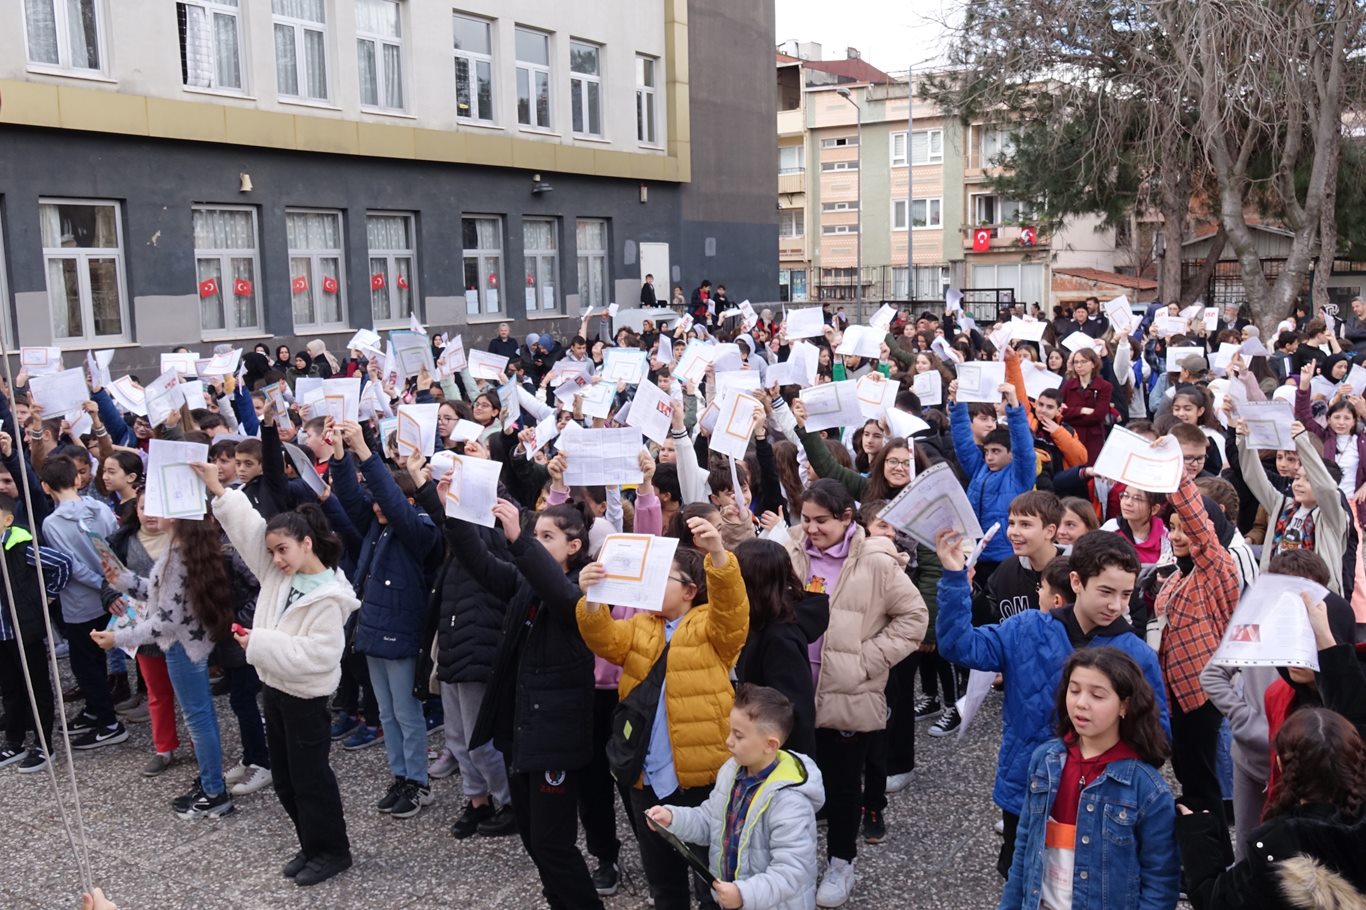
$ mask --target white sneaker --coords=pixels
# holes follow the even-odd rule
[[[836,858],[831,858],[826,872],[820,883],[816,896],[816,906],[824,908],[836,908],[846,903],[851,895],[855,882],[855,870],[852,862]]]
[[[232,796],[242,796],[251,794],[271,784],[273,780],[272,774],[269,769],[253,765],[249,765],[245,774],[238,783],[231,785],[229,789]]]
[[[994,831],[999,836],[1004,837],[1004,820],[999,818],[998,818],[994,825]]]
[[[246,776],[248,771],[248,767],[240,761],[223,773],[224,783],[230,787],[242,781]]]
[[[890,775],[886,778],[885,792],[889,794],[900,792],[906,789],[909,785],[913,776],[913,772],[908,772]]]

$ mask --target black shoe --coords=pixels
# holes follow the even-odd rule
[[[395,777],[383,798],[379,802],[376,806],[377,810],[384,813],[390,813],[394,806],[399,800],[403,790],[407,784],[406,780],[400,777]]]
[[[922,695],[914,704],[914,713],[917,720],[929,717],[941,711],[941,703],[937,697],[927,696]]]
[[[946,736],[960,728],[961,724],[961,716],[954,705],[943,712],[938,720],[927,730],[931,736],[939,737]]]
[[[185,819],[190,819],[202,817],[215,818],[231,813],[234,809],[232,798],[225,788],[223,792],[213,796],[206,795],[197,782],[191,792],[173,801],[173,809],[178,816]]]
[[[124,742],[128,737],[128,733],[122,723],[116,723],[107,727],[89,729],[79,737],[73,740],[71,744],[73,749],[82,750],[90,750]]]
[[[288,862],[285,865],[282,870],[283,876],[290,879],[294,879],[305,866],[308,862],[308,858],[305,853],[301,850]]]
[[[863,831],[865,842],[869,844],[879,844],[885,839],[886,833],[885,821],[881,811],[869,809],[864,811],[863,820]]]
[[[516,818],[511,806],[502,806],[490,818],[477,824],[477,832],[480,836],[489,837],[498,837],[511,835],[517,832]]]
[[[36,773],[46,770],[50,761],[47,755],[41,747],[36,745],[28,751],[26,756],[20,763],[17,769],[18,773],[25,774]]]
[[[124,702],[132,696],[127,672],[120,673],[109,674],[108,678],[111,701],[115,703]]]
[[[389,813],[391,817],[405,819],[416,816],[424,806],[429,805],[434,801],[430,787],[406,779],[398,797],[391,808]]]
[[[16,747],[8,747],[0,748],[0,767],[3,767],[20,762],[27,756],[27,750],[22,744]]]
[[[98,719],[87,712],[83,711],[67,721],[68,732],[73,736],[84,733],[92,729],[97,725]]]
[[[618,892],[620,884],[620,877],[616,863],[610,862],[600,862],[591,876],[592,883],[597,893],[602,896],[611,896]]]
[[[457,839],[465,839],[477,833],[477,829],[479,824],[488,820],[495,814],[491,803],[486,803],[477,807],[470,802],[466,802],[455,822],[452,825],[450,830],[453,837]]]
[[[231,685],[230,681],[225,674],[215,679],[211,684],[211,695],[215,697],[226,695],[230,693]]]
[[[302,887],[312,886],[327,880],[351,867],[352,859],[350,855],[337,856],[329,855],[324,855],[310,859],[294,877],[295,884]]]

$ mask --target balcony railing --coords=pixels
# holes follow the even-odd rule
[[[799,193],[805,191],[805,168],[789,168],[780,170],[778,190],[779,193]]]

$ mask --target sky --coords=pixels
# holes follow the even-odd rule
[[[961,5],[962,0],[774,0],[776,11],[776,42],[792,39],[821,43],[823,59],[844,59],[846,47],[856,47],[867,62],[887,72],[904,72],[910,64],[918,66],[940,59],[944,44],[942,23]]]

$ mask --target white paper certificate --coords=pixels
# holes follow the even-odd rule
[[[468,354],[468,365],[474,379],[495,382],[501,382],[508,363],[508,358],[483,351],[471,350]]]
[[[1275,400],[1261,402],[1244,401],[1238,404],[1238,411],[1247,424],[1248,432],[1246,443],[1249,447],[1262,450],[1296,451],[1290,426],[1294,419],[1291,403]]]
[[[639,453],[642,447],[640,431],[635,427],[603,429],[587,429],[561,435],[559,447],[566,457],[565,483],[571,485],[622,485],[639,484],[643,478],[639,463]]]
[[[206,491],[202,480],[188,465],[207,461],[209,446],[205,444],[153,439],[149,441],[145,506],[146,513],[158,517],[196,519],[202,518],[206,511]]]
[[[914,374],[912,381],[912,390],[919,400],[922,406],[938,406],[943,404],[943,376],[936,370],[932,369],[925,372]]]
[[[553,412],[538,422],[533,431],[533,439],[525,445],[526,459],[532,460],[537,452],[542,449],[559,435],[558,420],[558,415]]]
[[[415,451],[429,457],[434,453],[437,430],[437,417],[439,404],[404,404],[398,408],[396,429],[399,458],[406,459]]]
[[[177,409],[185,402],[179,388],[179,375],[174,368],[170,368],[144,389],[144,399],[149,421],[154,427],[162,424],[173,410]]]
[[[753,369],[743,369],[739,370],[729,370],[714,373],[716,385],[715,393],[718,398],[732,391],[759,391],[763,386],[763,381],[760,371]]]
[[[1326,588],[1304,578],[1268,573],[1260,576],[1243,594],[1225,632],[1222,642],[1211,658],[1212,663],[1222,666],[1274,666],[1297,667],[1319,670],[1318,651],[1314,634],[1300,592],[1308,593],[1314,601],[1324,599]]]
[[[659,444],[663,444],[671,428],[674,402],[653,383],[646,381],[637,387],[626,421],[626,425],[638,428],[646,437]]]
[[[694,339],[689,341],[674,370],[674,375],[686,382],[699,383],[705,376],[707,367],[711,364],[716,354],[715,347]]]
[[[717,420],[710,437],[710,449],[735,459],[743,459],[755,425],[755,409],[762,410],[762,405],[757,398],[740,391],[731,391],[719,402]]]
[[[582,391],[582,412],[584,416],[605,419],[609,416],[611,405],[616,395],[616,387],[615,383],[604,381],[589,385]]]
[[[597,559],[607,572],[604,580],[584,591],[586,600],[598,604],[630,607],[656,612],[660,611],[678,543],[677,539],[644,534],[610,534],[604,540]]]
[[[789,340],[813,337],[823,337],[825,324],[823,312],[820,306],[787,310],[786,319],[786,335]]]
[[[57,347],[21,347],[20,352],[20,364],[22,369],[27,371],[30,377],[60,372],[63,368],[62,364],[61,349]]]
[[[839,382],[817,385],[802,389],[798,395],[808,412],[804,427],[810,432],[846,426],[856,427],[862,423],[863,418],[858,399],[857,384],[853,379]]]
[[[197,352],[173,352],[160,354],[160,364],[163,372],[174,369],[183,377],[194,377],[198,375],[196,366],[199,356]]]
[[[497,501],[497,485],[502,466],[501,462],[456,454],[449,470],[450,485],[445,500],[445,514],[449,516],[487,527],[494,527],[493,509]]]
[[[980,402],[985,403],[998,403],[1004,399],[998,387],[1005,382],[1004,363],[983,361],[968,361],[957,365],[957,402],[962,403]]]
[[[1154,446],[1149,440],[1122,427],[1112,427],[1094,466],[1094,474],[1147,492],[1172,493],[1178,489],[1183,476],[1183,455],[1179,444],[1172,436],[1164,437],[1162,445]]]
[[[1166,372],[1177,373],[1181,371],[1181,361],[1192,356],[1204,356],[1205,352],[1203,348],[1192,346],[1185,346],[1181,347],[1168,347],[1166,357]]]
[[[836,351],[839,355],[851,355],[878,360],[881,355],[881,344],[886,334],[869,327],[851,325],[845,329],[841,342]]]
[[[604,352],[604,360],[602,374],[604,381],[617,382],[624,382],[628,385],[636,385],[645,380],[648,371],[647,352],[636,349],[611,348]]]
[[[1126,295],[1121,295],[1108,301],[1103,305],[1103,309],[1113,328],[1118,332],[1125,334],[1129,334],[1133,328],[1134,318],[1129,308],[1129,302]]]
[[[349,421],[354,422],[358,421],[361,383],[360,377],[325,379],[322,385],[323,399],[314,406],[315,416],[331,416],[337,425]]]
[[[444,378],[451,377],[467,367],[467,359],[463,344],[462,336],[458,335],[447,342],[437,363],[437,372],[439,377]]]
[[[797,371],[793,383],[810,386],[815,384],[819,365],[819,348],[807,342],[801,341],[792,345],[790,350],[788,363],[797,365]]]
[[[889,408],[894,407],[896,398],[900,388],[899,383],[890,382],[878,372],[873,371],[856,380],[856,390],[861,413],[865,419],[876,420],[881,419]]]
[[[46,417],[61,416],[81,409],[89,395],[83,369],[73,368],[54,373],[30,376],[30,388],[34,401],[43,408]]]
[[[1027,396],[1032,399],[1037,399],[1042,392],[1049,390],[1056,390],[1060,388],[1064,380],[1061,375],[1054,373],[1039,365],[1031,362],[1022,362]]]
[[[389,338],[399,365],[399,369],[404,377],[413,377],[418,375],[421,369],[425,367],[430,375],[435,374],[435,365],[432,358],[430,343],[427,336],[406,330],[389,332]]]
[[[975,540],[984,536],[981,527],[963,488],[949,464],[941,463],[930,468],[917,477],[888,504],[879,517],[905,532],[922,545],[934,548],[936,535],[943,530],[955,530],[966,538]]]
[[[881,332],[884,336],[889,329],[892,322],[896,316],[896,309],[888,304],[883,304],[879,309],[869,320],[869,326]]]

